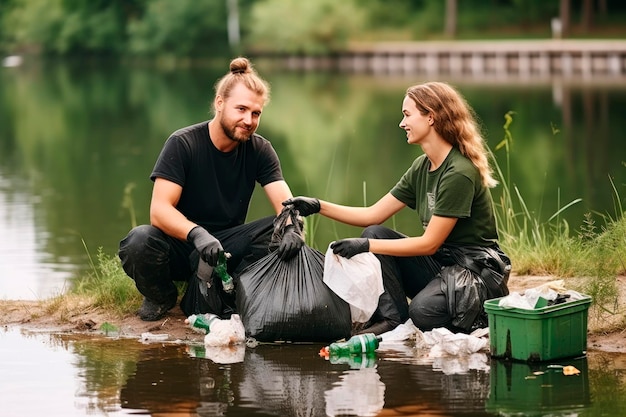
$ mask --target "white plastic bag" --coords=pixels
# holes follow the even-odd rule
[[[363,323],[367,322],[377,308],[380,295],[384,292],[380,262],[373,253],[367,252],[358,254],[349,259],[335,254],[329,245],[325,258],[323,278],[323,282],[336,294],[350,305],[351,317],[353,322]]]

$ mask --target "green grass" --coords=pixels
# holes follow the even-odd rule
[[[90,258],[92,269],[88,275],[79,279],[69,293],[77,295],[87,296],[91,299],[92,306],[108,310],[122,316],[133,313],[138,309],[143,298],[137,290],[133,280],[126,275],[117,256],[110,256],[104,253],[102,248],[98,248],[96,256],[95,262]]]

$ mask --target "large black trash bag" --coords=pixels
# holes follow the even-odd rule
[[[274,251],[247,267],[241,274],[237,283],[237,309],[242,319],[247,336],[263,342],[283,341],[302,342],[327,342],[349,337],[351,329],[351,316],[349,305],[332,291],[323,281],[324,254],[305,245],[294,258],[282,261]],[[275,247],[279,242],[288,219],[290,218],[298,233],[302,234],[301,225],[296,212],[290,207],[286,207],[276,219],[274,233],[270,247]]]

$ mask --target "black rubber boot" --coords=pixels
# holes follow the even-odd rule
[[[163,303],[157,303],[150,299],[145,297],[144,298],[142,305],[137,312],[138,316],[144,321],[154,321],[158,320],[164,316],[171,309],[176,305],[177,297],[175,293],[174,295],[169,297],[167,301]]]

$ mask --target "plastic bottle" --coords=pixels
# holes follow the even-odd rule
[[[328,357],[332,356],[337,357],[353,355],[361,355],[375,352],[382,338],[372,333],[365,333],[367,334],[356,335],[344,342],[335,342],[324,348],[320,351],[320,355]]]
[[[207,313],[198,315],[194,314],[190,315],[185,321],[192,329],[206,334],[210,333],[210,326],[217,320],[221,320],[218,316],[214,314]]]
[[[366,354],[360,354],[344,356],[336,356],[332,355],[328,358],[331,364],[347,364],[352,369],[361,369],[374,367],[376,363],[377,358],[375,353],[370,353]]]
[[[223,251],[220,252],[217,264],[214,269],[219,278],[221,279],[224,291],[227,293],[232,293],[234,289],[233,279],[230,275],[227,270],[227,259],[230,258],[231,254]]]
[[[204,345],[190,345],[187,347],[187,351],[190,357],[197,358],[206,358],[206,349]]]

